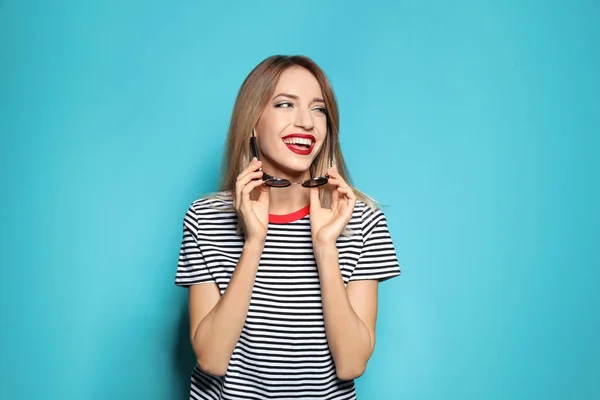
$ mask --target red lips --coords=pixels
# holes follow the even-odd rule
[[[281,139],[287,139],[296,137],[298,138],[311,139],[314,143],[316,140],[316,139],[313,135],[307,134],[292,134],[285,136]]]
[[[291,134],[281,138],[284,139],[297,138],[310,139],[312,142],[311,146],[307,149],[302,149],[295,147],[292,145],[285,143],[284,144],[293,152],[300,155],[307,155],[311,154],[312,151],[316,142],[316,138],[312,135],[308,134]]]

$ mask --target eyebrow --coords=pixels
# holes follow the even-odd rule
[[[275,98],[272,99],[276,99],[278,97],[286,97],[291,98],[297,100],[299,99],[299,96],[293,94],[285,93],[280,93],[273,97]],[[315,98],[314,97],[313,102],[318,102],[325,103],[325,101],[321,98]]]

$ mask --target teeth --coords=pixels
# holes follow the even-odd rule
[[[299,144],[309,146],[313,145],[312,144],[312,140],[310,139],[300,138],[294,137],[296,138],[283,139],[284,143],[289,144]]]

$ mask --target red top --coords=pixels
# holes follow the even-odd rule
[[[294,212],[287,214],[269,214],[269,223],[276,223],[281,224],[290,223],[301,219],[310,214],[310,204],[303,208]],[[231,191],[232,197],[233,199],[235,195],[234,191]]]
[[[287,214],[269,214],[269,222],[283,224],[293,222],[301,219],[310,214],[310,205],[308,205],[303,208],[297,211]]]

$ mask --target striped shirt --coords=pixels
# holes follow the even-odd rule
[[[190,399],[331,399],[356,399],[354,381],[343,381],[337,378],[333,359],[327,343],[321,299],[320,283],[311,240],[309,206],[303,209],[288,215],[270,215],[267,236],[256,276],[248,312],[241,334],[230,359],[226,373],[223,377],[216,377],[202,371],[197,364],[192,370]],[[175,280],[176,285],[184,287],[205,283],[216,283],[222,295],[227,288],[243,248],[243,239],[236,234],[237,215],[231,208],[231,200],[202,198],[193,202],[184,216],[183,237]],[[348,226],[350,234],[340,236],[337,242],[341,274],[345,285],[354,280],[383,280],[400,275],[399,265],[383,211],[373,208],[358,200]]]

